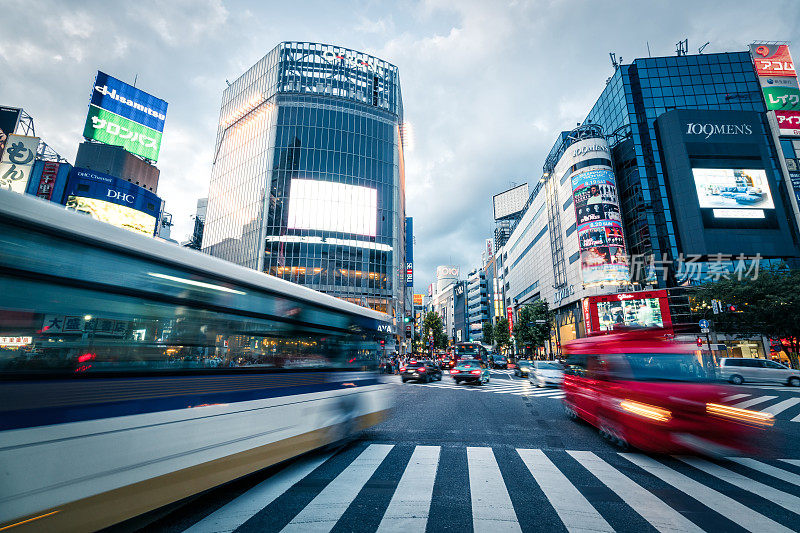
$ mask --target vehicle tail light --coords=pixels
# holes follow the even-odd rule
[[[421,367],[416,370],[419,372],[424,372],[427,370],[423,367]]]
[[[404,366],[399,368],[400,372],[404,372],[406,371],[406,367]]]
[[[710,415],[728,419],[748,424],[763,426],[772,426],[774,423],[774,416],[771,414],[753,410],[743,409],[721,404],[709,403],[706,406],[706,412]]]
[[[451,374],[457,374],[459,371],[456,369],[452,369],[451,372]]]
[[[619,405],[621,409],[630,413],[646,418],[660,422],[668,422],[671,418],[671,411],[655,406],[630,400],[622,400]]]
[[[475,370],[470,371],[471,374],[475,374],[476,375],[481,374],[481,370],[477,369]]]

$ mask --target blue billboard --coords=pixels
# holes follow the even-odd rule
[[[98,107],[161,133],[163,132],[168,103],[102,72],[98,71],[91,97],[91,105]]]
[[[406,246],[406,287],[413,287],[413,217],[406,217],[406,240],[405,238]]]
[[[70,209],[122,228],[152,236],[155,232],[162,208],[162,200],[155,194],[135,184],[106,174],[83,168],[76,167],[71,170],[65,188],[63,203]]]

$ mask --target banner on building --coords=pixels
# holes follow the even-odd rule
[[[800,136],[800,87],[788,45],[758,43],[750,45],[750,51],[759,80],[765,104],[768,111],[774,113],[779,129],[779,135],[786,136]]]
[[[38,148],[39,137],[33,137],[11,134],[7,136],[0,161],[0,188],[17,192],[21,194],[25,193]]]
[[[157,161],[160,149],[161,140],[168,104],[164,101],[108,75],[98,71],[91,97],[89,109],[83,133],[85,138],[121,147],[130,152],[153,161]]]
[[[750,45],[750,52],[753,59],[757,74],[760,76],[797,76],[790,53],[788,45],[784,44],[779,45],[755,43]]]
[[[52,198],[53,191],[60,165],[59,163],[53,162],[46,162],[44,165],[37,189],[36,194],[37,197],[50,201]]]

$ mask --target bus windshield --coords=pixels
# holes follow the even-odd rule
[[[475,357],[479,357],[480,353],[479,345],[475,344],[465,344],[463,345],[457,345],[455,349],[455,354],[461,358],[470,356]]]

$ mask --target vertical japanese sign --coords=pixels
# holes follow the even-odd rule
[[[780,45],[758,43],[750,45],[750,51],[760,83],[765,104],[768,111],[774,113],[779,129],[779,135],[786,136],[800,136],[800,87],[798,83],[797,75],[788,46],[784,44]]]
[[[7,138],[0,160],[0,188],[14,191],[22,194],[25,192],[38,148],[39,138],[12,134]]]
[[[59,163],[51,162],[44,163],[44,165],[38,187],[37,188],[36,196],[49,201],[52,197],[53,190],[59,169],[60,165]]]
[[[406,287],[413,287],[413,217],[406,217],[406,235],[405,239],[406,247]]]
[[[157,162],[168,104],[164,101],[104,73],[98,71],[90,102],[89,110],[83,133],[85,138],[123,147],[126,151]]]
[[[3,106],[0,106],[0,152],[3,151],[7,136],[14,133],[21,114],[21,109]]]
[[[513,307],[509,306],[507,308],[507,315],[509,334],[513,336]]]

